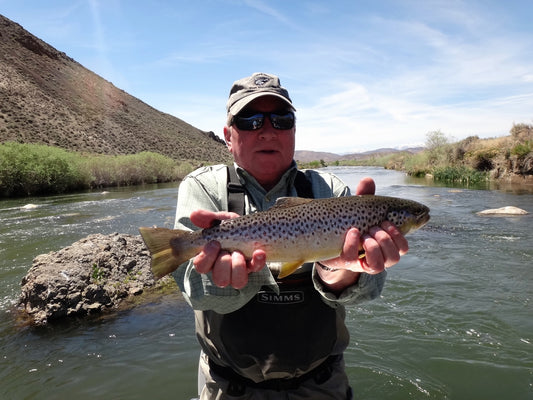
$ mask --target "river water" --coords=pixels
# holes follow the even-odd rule
[[[347,370],[357,399],[533,399],[533,214],[511,217],[482,217],[475,214],[484,209],[513,205],[533,213],[533,194],[529,192],[440,187],[410,179],[398,172],[366,167],[329,167],[353,189],[362,176],[372,176],[377,182],[377,194],[409,198],[431,207],[431,220],[425,228],[410,235],[410,251],[390,272],[381,298],[347,309],[347,322],[352,339],[346,354]],[[47,197],[0,201],[0,399],[189,399],[196,396],[196,372],[199,349],[194,334],[193,314],[178,293],[159,296],[133,308],[100,318],[67,321],[40,328],[20,326],[12,309],[20,290],[20,282],[36,255],[62,248],[92,233],[137,233],[137,227],[147,225],[172,227],[177,188],[174,184]],[[30,203],[35,207],[21,208]]]

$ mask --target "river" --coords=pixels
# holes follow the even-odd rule
[[[372,176],[377,182],[377,194],[409,198],[431,207],[431,220],[423,229],[410,235],[410,252],[390,271],[381,299],[347,308],[347,322],[352,339],[346,354],[347,371],[357,399],[533,399],[533,215],[506,217],[482,217],[475,214],[484,209],[513,205],[533,213],[533,194],[519,191],[483,190],[429,186],[424,181],[412,180],[398,172],[366,167],[328,167],[353,189],[362,176]],[[20,326],[12,309],[20,292],[20,282],[36,255],[62,248],[92,233],[137,233],[137,227],[145,225],[172,226],[177,188],[174,184],[45,197],[0,201],[0,399],[6,399],[190,399],[196,396],[196,372],[199,350],[194,333],[193,313],[178,293],[163,295],[127,310],[99,318],[66,321],[39,328]]]

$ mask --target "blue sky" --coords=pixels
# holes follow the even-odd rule
[[[288,89],[297,109],[297,149],[340,153],[423,144],[428,132],[439,130],[455,141],[473,135],[485,138],[507,135],[513,123],[533,123],[533,1],[465,0],[328,1],[314,0],[167,0],[0,0],[0,13],[120,88],[159,110],[176,116],[199,128],[222,136],[227,96],[233,81],[257,71],[275,73]]]

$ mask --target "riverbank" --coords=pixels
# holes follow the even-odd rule
[[[157,153],[145,152],[128,155],[109,155],[78,153],[51,146],[10,142],[0,143],[0,198],[49,195],[67,193],[90,189],[128,186],[155,183],[174,182],[179,180],[200,165],[191,161],[177,161]]]
[[[0,144],[0,198],[21,197],[68,193],[97,188],[120,187],[156,183],[180,181],[185,175],[203,164],[189,160],[177,161],[157,153],[147,152],[120,156],[78,153],[51,146],[8,142]],[[511,130],[511,135],[499,138],[483,139],[473,136],[454,143],[440,131],[428,132],[425,150],[416,153],[398,152],[368,156],[360,159],[340,159],[331,164],[337,166],[377,166],[404,172],[413,177],[422,177],[449,184],[462,184],[469,186],[484,183],[491,187],[513,186],[523,186],[525,190],[532,190],[533,182],[533,125],[515,124]],[[307,163],[298,163],[299,168],[323,168],[329,165],[321,160]]]
[[[356,159],[351,158],[337,160],[331,165],[340,166],[379,166],[389,169],[403,172],[413,177],[424,177],[433,181],[451,184],[462,184],[468,186],[486,183],[489,186],[522,186],[528,191],[533,184],[533,125],[521,124],[515,124],[511,130],[511,135],[497,138],[481,139],[476,136],[472,136],[458,142],[453,142],[441,132],[437,131],[428,133],[424,150],[415,153],[407,152],[390,152],[383,154],[375,154]],[[302,168],[316,168],[328,166],[321,160],[298,165]]]

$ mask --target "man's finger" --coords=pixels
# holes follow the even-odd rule
[[[252,255],[252,259],[249,261],[248,266],[248,272],[257,272],[264,268],[266,264],[266,253],[262,250],[255,250]]]
[[[357,260],[359,251],[360,239],[360,231],[356,228],[352,228],[347,231],[344,242],[341,257],[349,261]]]
[[[232,257],[230,253],[226,252],[220,252],[219,256],[215,263],[213,267],[212,274],[213,283],[220,287],[227,287],[231,282],[231,273]]]
[[[199,254],[193,259],[193,263],[195,267],[198,272],[204,274],[208,273],[212,269],[214,264],[216,261],[220,251],[220,243],[216,241],[212,241],[207,243]]]
[[[231,286],[236,289],[241,289],[247,285],[248,281],[248,275],[246,261],[243,255],[239,252],[233,252],[231,256]]]
[[[190,218],[192,223],[197,226],[201,228],[208,228],[216,225],[215,221],[217,221],[239,217],[237,213],[221,211],[223,212],[216,212],[205,210],[199,210],[191,211]]]
[[[365,253],[365,257],[360,260],[363,268],[367,273],[372,274],[376,274],[384,270],[384,261],[382,252],[380,247],[377,241],[369,234],[365,234],[362,238],[362,243],[363,249]]]
[[[356,190],[355,194],[358,195],[371,195],[375,194],[376,185],[373,179],[369,177],[364,177],[366,178],[361,179],[356,188]]]
[[[400,255],[403,255],[407,253],[409,249],[408,241],[404,236],[392,223],[388,221],[384,221],[381,226],[389,235],[392,239],[394,243],[399,251]]]

